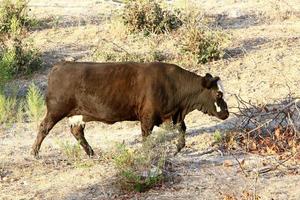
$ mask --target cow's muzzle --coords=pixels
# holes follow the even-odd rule
[[[221,111],[217,112],[217,117],[222,120],[224,120],[228,118],[229,116],[229,114],[227,104],[222,98],[221,98],[217,100],[217,104],[221,109]]]
[[[229,117],[229,113],[228,110],[223,110],[225,111],[221,111],[217,113],[217,117],[222,120],[224,120],[228,118]]]

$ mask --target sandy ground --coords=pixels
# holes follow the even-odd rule
[[[36,134],[36,126],[32,124],[15,124],[10,128],[2,128],[0,134],[0,199],[66,199],[70,200],[85,199],[223,199],[227,195],[231,195],[241,199],[244,191],[255,193],[263,199],[300,199],[299,181],[300,183],[299,166],[295,164],[296,172],[290,173],[285,170],[277,170],[258,176],[245,177],[233,155],[216,152],[204,155],[200,153],[209,149],[213,139],[212,134],[217,130],[223,131],[235,126],[236,120],[233,116],[229,119],[223,122],[196,111],[189,114],[186,120],[187,128],[187,147],[172,160],[179,179],[160,188],[156,188],[144,193],[132,193],[126,194],[115,187],[115,171],[111,160],[106,160],[101,156],[101,152],[108,152],[118,141],[133,146],[141,140],[139,122],[122,122],[110,126],[99,123],[88,124],[86,130],[86,138],[94,149],[97,155],[94,159],[88,159],[83,153],[78,161],[69,160],[58,143],[68,141],[74,144],[75,140],[71,135],[66,121],[60,122],[44,141],[40,154],[42,158],[35,160],[29,153]],[[300,6],[297,1],[290,1],[280,4],[282,10],[292,8],[294,14],[286,20],[277,19],[278,15],[273,13],[275,6],[268,6],[267,1],[235,1],[231,0],[221,1],[207,1],[201,0],[196,2],[201,4],[203,9],[210,14],[220,16],[219,25],[231,35],[232,43],[227,51],[226,58],[206,65],[192,67],[192,70],[199,74],[210,72],[221,77],[227,92],[227,100],[231,108],[237,105],[233,94],[239,94],[246,100],[250,100],[254,103],[273,103],[275,99],[286,97],[290,92],[295,96],[300,96],[300,22],[299,18]],[[52,16],[56,19],[51,26],[33,31],[31,37],[36,38],[36,45],[41,48],[46,67],[62,59],[74,58],[78,60],[85,60],[98,43],[97,38],[104,28],[98,24],[105,24],[113,12],[117,12],[122,5],[118,2],[104,1],[54,1],[34,0],[30,2],[33,14],[42,19],[47,19]],[[240,160],[245,159],[245,168],[254,170],[262,168],[265,161],[276,162],[272,156],[259,156],[242,152],[236,152],[235,157]],[[43,89],[47,86],[46,79],[49,67],[33,76]],[[266,12],[272,18],[268,20],[258,18],[262,12]],[[19,80],[26,87],[30,80]],[[160,130],[156,127],[154,133]],[[232,163],[228,167],[226,163]]]

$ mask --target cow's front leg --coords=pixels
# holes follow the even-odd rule
[[[143,117],[141,121],[141,126],[142,138],[143,142],[145,142],[147,138],[151,133],[154,127],[154,121],[152,117]]]
[[[177,146],[177,152],[174,154],[176,154],[181,151],[182,148],[185,147],[185,140],[186,130],[186,126],[184,121],[182,121],[176,126],[178,126],[179,136]]]

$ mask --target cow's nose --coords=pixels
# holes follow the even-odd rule
[[[229,117],[229,113],[226,109],[225,115],[225,119],[227,119]]]
[[[228,118],[229,116],[229,112],[227,111],[223,112],[219,115],[220,120],[221,119],[224,120]]]

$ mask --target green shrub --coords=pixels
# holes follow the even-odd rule
[[[43,115],[44,115],[45,107],[44,100],[42,95],[40,91],[37,86],[33,83],[29,86],[28,91],[26,97],[26,110],[29,120],[33,122],[38,122]]]
[[[30,46],[30,44],[23,43],[20,41],[15,41],[15,43],[12,48],[13,53],[14,51],[15,56],[15,60],[16,64],[13,68],[12,73],[14,76],[20,74],[30,74],[34,71],[40,69],[41,65],[41,61],[40,54],[37,49],[34,48]]]
[[[26,0],[18,0],[14,1],[10,0],[3,0],[0,9],[0,34],[3,34],[13,32],[13,34],[16,30],[20,31],[20,29],[24,29],[22,28],[28,29],[31,25],[32,20],[29,18],[28,13],[28,1]]]
[[[163,10],[157,2],[148,0],[139,0],[137,1],[129,1],[127,2],[123,12],[123,16],[124,24],[127,25],[129,31],[133,33],[143,31],[147,34],[150,33],[163,33],[167,31],[174,30],[182,25],[182,21],[177,17],[180,13],[177,9],[174,13],[168,10]]]
[[[0,85],[2,86],[7,80],[11,79],[12,75],[13,67],[14,66],[16,65],[15,54],[15,52],[7,49],[1,56],[0,54]]]
[[[13,1],[9,0],[4,0],[0,8],[0,74],[0,86],[4,84],[8,80],[18,75],[30,74],[41,67],[41,62],[40,55],[36,49],[32,47],[29,43],[24,42],[28,29],[32,24],[30,23],[34,20],[29,19],[27,11],[28,11],[28,1],[22,0]]]
[[[5,82],[18,75],[27,75],[41,68],[41,60],[39,52],[35,49],[27,45],[22,44],[20,41],[15,41],[13,45],[9,47],[6,47],[5,49],[0,56],[0,85],[3,85]]]
[[[187,27],[182,31],[181,38],[180,42],[181,48],[184,52],[190,52],[196,56],[198,61],[198,63],[200,63],[204,64],[210,61],[217,60],[223,57],[224,53],[223,47],[226,42],[227,38],[226,38],[225,34],[220,31],[216,31],[207,29],[201,29],[196,26],[190,26],[188,27]]]
[[[122,189],[131,191],[134,190],[139,192],[143,192],[155,186],[163,181],[166,177],[164,172],[166,167],[165,163],[167,155],[167,149],[165,133],[161,133],[156,137],[149,137],[142,147],[136,149],[132,149],[128,147],[123,144],[118,144],[113,156],[114,163],[117,171],[118,182]]]

